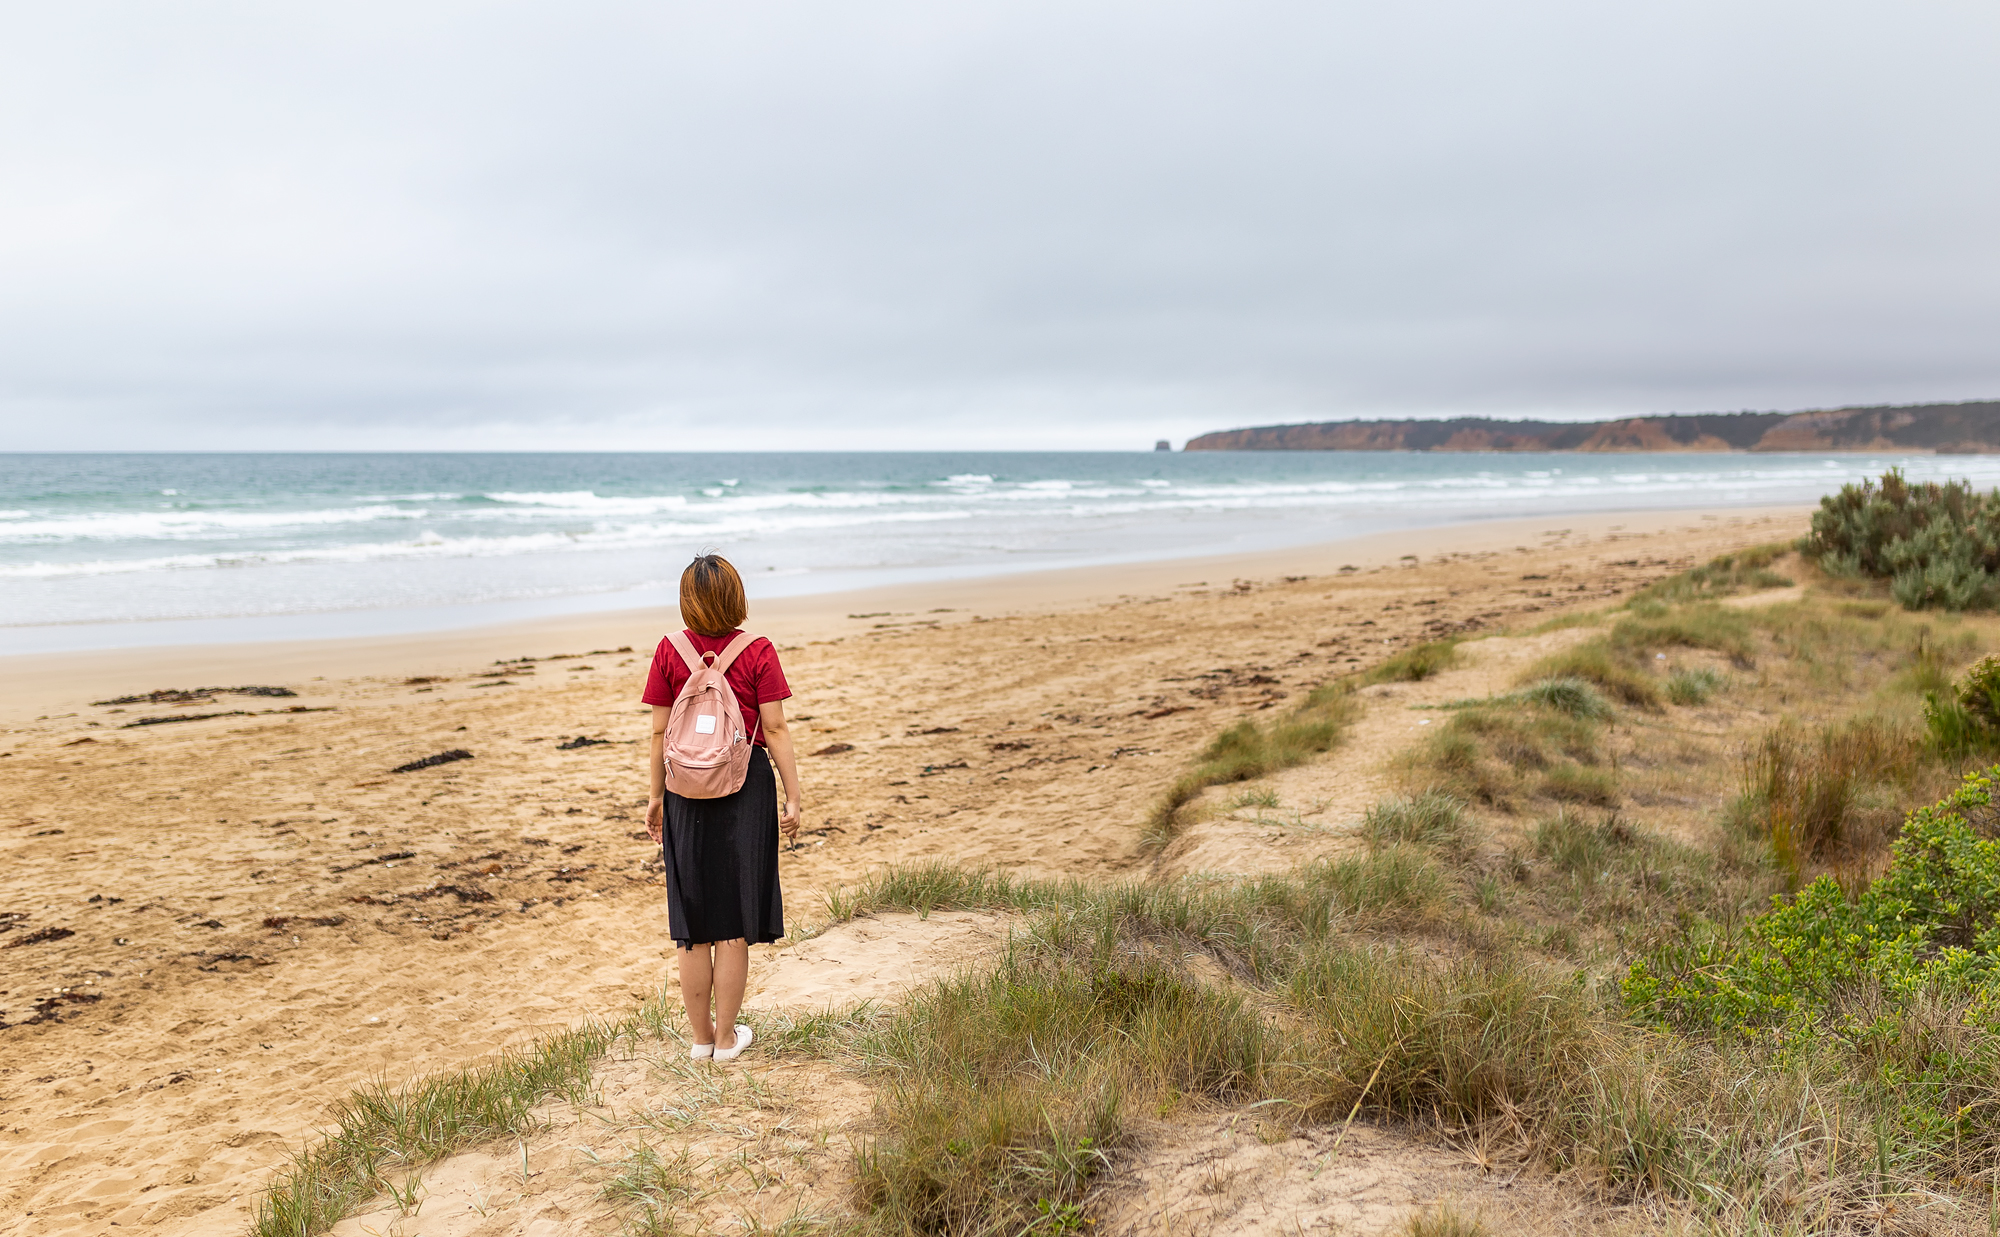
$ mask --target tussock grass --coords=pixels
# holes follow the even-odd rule
[[[1576,677],[1557,677],[1533,681],[1511,692],[1498,696],[1452,701],[1436,707],[1451,710],[1486,708],[1510,705],[1540,706],[1575,717],[1593,720],[1608,720],[1612,715],[1612,706],[1590,681]]]
[[[1511,810],[1519,796],[1538,786],[1583,784],[1577,766],[1594,766],[1601,761],[1598,723],[1553,709],[1497,704],[1460,710],[1405,759],[1404,779],[1419,788],[1440,791],[1463,800]]]
[[[1164,958],[1044,948],[1018,950],[993,975],[939,982],[915,996],[892,1024],[865,1039],[859,1051],[888,1083],[878,1114],[895,1131],[864,1146],[858,1160],[860,1198],[894,1232],[975,1234],[1028,1232],[1053,1209],[1076,1205],[1091,1178],[1108,1165],[1107,1152],[1128,1141],[1124,1114],[1134,1101],[1154,1108],[1179,1096],[1241,1102],[1259,1093],[1268,1055],[1263,1023],[1238,997],[1212,991]]]
[[[1792,586],[1796,581],[1770,568],[1771,564],[1791,550],[1790,543],[1771,543],[1719,556],[1700,566],[1648,585],[1634,594],[1630,603],[1680,604],[1711,600],[1747,592]]]
[[[1420,644],[1396,654],[1363,673],[1359,678],[1360,684],[1367,685],[1387,682],[1422,681],[1458,664],[1461,659],[1456,638]]]
[[[1840,850],[1864,849],[1880,843],[1897,814],[1865,800],[1866,790],[1884,783],[1904,783],[1925,764],[1924,735],[1915,727],[1866,716],[1808,731],[1794,724],[1782,724],[1766,734],[1746,759],[1737,819],[1766,839],[1777,862],[1796,880],[1807,863],[1825,858]],[[1871,828],[1867,836],[1856,836],[1865,815]]]
[[[1542,796],[1561,802],[1613,807],[1620,802],[1616,779],[1609,770],[1560,763],[1548,769],[1541,777],[1538,789]]]
[[[1522,684],[1552,680],[1579,680],[1592,684],[1614,700],[1642,709],[1658,710],[1661,699],[1659,687],[1651,675],[1634,664],[1631,658],[1615,653],[1607,639],[1601,637],[1586,641],[1540,660],[1522,677]]]
[[[1636,606],[1612,628],[1607,641],[1612,652],[1638,657],[1669,647],[1704,649],[1724,653],[1740,667],[1751,668],[1755,663],[1755,645],[1751,621],[1742,610],[1711,603],[1668,608],[1655,605]]]
[[[1198,756],[1193,767],[1175,780],[1150,813],[1141,846],[1152,853],[1161,850],[1186,827],[1183,809],[1207,787],[1245,781],[1300,764],[1333,748],[1360,710],[1349,682],[1339,681],[1316,686],[1298,708],[1266,725],[1247,718],[1222,731]]]
[[[1669,675],[1666,686],[1668,700],[1677,705],[1690,706],[1705,704],[1725,686],[1727,679],[1721,672],[1705,667],[1677,669]]]
[[[397,1088],[380,1082],[354,1092],[331,1111],[332,1128],[295,1154],[258,1203],[252,1231],[257,1237],[306,1237],[329,1228],[361,1204],[400,1185],[396,1180],[465,1147],[534,1127],[533,1108],[555,1097],[581,1104],[588,1100],[593,1065],[618,1039],[636,1030],[636,1022],[619,1025],[593,1024],[540,1039],[526,1049],[504,1053],[488,1064],[426,1077]]]
[[[612,1173],[599,1190],[599,1197],[627,1209],[621,1232],[636,1237],[672,1237],[684,1231],[677,1222],[675,1207],[699,1193],[694,1183],[695,1169],[686,1147],[668,1157],[642,1142],[623,1157],[604,1166]]]
[[[1579,677],[1552,677],[1529,683],[1506,696],[1503,700],[1541,706],[1572,717],[1598,721],[1610,719],[1612,713],[1611,706],[1591,682]]]
[[[1447,1204],[1428,1209],[1412,1215],[1403,1227],[1404,1237],[1487,1237],[1488,1230],[1476,1216],[1468,1215]]]
[[[1472,824],[1467,818],[1465,802],[1435,789],[1413,796],[1386,799],[1370,807],[1363,817],[1362,835],[1372,852],[1400,845],[1412,846],[1446,855],[1461,855],[1469,850],[1474,839]]]
[[[1584,1170],[1611,1199],[1666,1198],[1781,1221],[1800,1190],[1843,1207],[1908,1187],[1913,1165],[1892,1161],[1883,1173],[1868,1153],[1896,1112],[1887,1092],[1858,1086],[1834,1056],[1794,1059],[1754,1043],[1708,1044],[1626,1024],[1587,976],[1498,948],[1467,952],[1401,946],[1374,935],[1397,923],[1382,898],[1419,905],[1463,887],[1411,841],[1395,836],[1366,861],[1315,865],[1295,875],[1221,883],[1073,888],[1060,906],[1037,912],[996,974],[938,983],[856,1040],[859,1057],[883,1086],[880,1131],[864,1151],[860,1195],[882,1232],[1023,1233],[1054,1215],[1076,1217],[1088,1185],[1132,1139],[1134,1119],[1199,1105],[1257,1106],[1268,1123],[1334,1122],[1360,1112],[1517,1147],[1557,1169]],[[1595,825],[1571,813],[1544,822],[1534,835],[1539,861],[1576,887],[1603,883],[1606,870],[1655,871],[1668,844],[1651,842],[1612,820]],[[1218,988],[1185,962],[1205,953],[1235,978]],[[1397,892],[1429,883],[1434,890],[1411,898]]]
[[[825,895],[826,925],[841,923],[865,914],[883,911],[904,911],[926,915],[935,910],[1006,909],[1021,911],[1044,909],[1061,904],[1065,897],[1080,895],[1080,883],[1019,878],[993,868],[964,869],[940,860],[887,866],[872,872],[856,886],[837,886]]]

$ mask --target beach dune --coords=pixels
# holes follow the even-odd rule
[[[234,648],[141,649],[6,659],[0,742],[0,1023],[0,1234],[234,1231],[270,1172],[354,1086],[454,1066],[583,1018],[618,1016],[658,989],[668,965],[657,857],[643,836],[641,672],[672,615],[632,611],[437,635]],[[1138,833],[1160,790],[1220,727],[1399,650],[1444,635],[1526,629],[1561,614],[1602,605],[1719,551],[1801,534],[1805,510],[1617,514],[1469,525],[1226,559],[1180,560],[754,603],[750,627],[778,641],[792,683],[807,803],[802,845],[781,855],[790,921],[811,920],[819,893],[884,864],[926,859],[1099,879],[1150,872]],[[152,700],[158,690],[281,686],[289,697],[219,691]],[[775,950],[758,950],[756,982],[776,982]],[[1201,859],[1210,868],[1250,860],[1216,844]],[[454,750],[470,757],[397,770]]]

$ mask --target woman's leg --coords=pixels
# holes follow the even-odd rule
[[[711,995],[715,986],[716,968],[710,957],[711,945],[707,943],[694,943],[690,947],[677,950],[678,975],[693,1044],[714,1044],[716,1027],[711,1020]],[[743,981],[739,979],[736,985],[737,1002],[741,999]],[[730,1028],[733,1042],[733,1022],[728,1022]]]
[[[736,1040],[735,1031],[737,1016],[742,1004],[747,982],[748,960],[748,944],[744,938],[715,943],[712,969],[715,1010],[715,1042],[718,1048],[726,1050],[734,1048]]]

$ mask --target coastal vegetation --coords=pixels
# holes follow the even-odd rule
[[[1247,718],[1222,731],[1202,751],[1193,766],[1170,784],[1149,815],[1142,842],[1148,852],[1157,852],[1178,835],[1186,823],[1182,810],[1208,787],[1244,781],[1298,765],[1333,748],[1358,711],[1349,681],[1337,680],[1315,687],[1299,706],[1267,724]],[[1424,677],[1430,670],[1427,662],[1423,672],[1406,677]]]
[[[1857,580],[1887,580],[1893,598],[1907,609],[1975,610],[1993,608],[2000,599],[2000,491],[1981,494],[1962,481],[1910,483],[1894,468],[1879,480],[1843,486],[1839,493],[1823,499],[1802,550],[1831,575]]]
[[[869,1234],[1048,1234],[1084,1231],[1105,1188],[1162,1122],[1228,1111],[1274,1138],[1371,1119],[1548,1175],[1651,1226],[1717,1233],[1947,1231],[1984,1225],[2000,1189],[2000,668],[1987,619],[1911,613],[1892,602],[1893,582],[1838,575],[1771,546],[1722,557],[1643,591],[1488,696],[1448,702],[1441,723],[1401,759],[1402,792],[1372,805],[1353,832],[1356,849],[1269,876],[1047,881],[935,863],[891,867],[829,895],[822,926],[892,911],[1004,910],[1018,925],[1003,956],[886,1005],[859,1004],[771,1021],[768,1051],[866,1080],[876,1100],[856,1143],[851,1210],[788,1231]],[[621,1026],[583,1029],[478,1071],[358,1094],[274,1187],[260,1211],[259,1237],[317,1232],[367,1196],[395,1192],[435,1157],[525,1127],[535,1103],[579,1095],[591,1055],[675,1039],[669,1008],[654,1000]],[[1331,680],[1280,716],[1225,727],[1162,798],[1151,845],[1162,846],[1208,789],[1231,784],[1242,803],[1278,806],[1267,775],[1330,752],[1362,705],[1346,680]],[[643,1145],[608,1173],[604,1188],[637,1233],[701,1231],[702,1203],[688,1167]],[[1448,670],[1463,645],[1413,649],[1358,679],[1417,681]],[[1410,1233],[1478,1233],[1476,1217],[1443,1207],[1413,1217]],[[1750,607],[1733,601],[1800,582],[1806,590]]]

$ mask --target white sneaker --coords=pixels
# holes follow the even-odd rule
[[[702,1060],[711,1058],[715,1051],[715,1044],[691,1044],[689,1051],[690,1058],[694,1060]]]
[[[713,1048],[713,1058],[718,1061],[734,1060],[751,1044],[754,1034],[748,1025],[739,1024],[735,1027],[736,1045],[731,1049]]]

